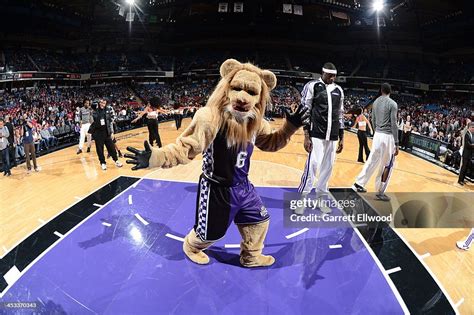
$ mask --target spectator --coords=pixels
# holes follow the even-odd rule
[[[3,168],[4,176],[10,176],[11,174],[10,167],[9,146],[9,142],[10,134],[8,128],[6,127],[4,123],[5,123],[3,119],[0,119],[0,152],[1,152]]]
[[[30,159],[32,159],[35,172],[41,171],[37,165],[35,148],[33,136],[33,125],[31,121],[26,114],[23,117],[22,127],[23,135],[22,133],[23,139],[23,146],[25,151],[27,167],[27,173],[29,174],[31,171],[31,166]]]
[[[9,143],[9,149],[10,163],[12,167],[16,167],[18,165],[17,164],[15,156],[14,141],[14,127],[11,121],[10,115],[6,115],[5,118],[5,128],[6,126],[8,130],[10,134],[10,135],[8,139]]]
[[[14,132],[15,132],[14,138],[15,156],[15,162],[17,159],[21,159],[25,157],[25,153],[23,145],[23,137],[21,136],[20,129],[16,128]]]

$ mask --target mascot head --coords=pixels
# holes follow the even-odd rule
[[[254,137],[259,127],[264,115],[266,105],[270,99],[270,92],[276,85],[276,76],[271,72],[267,70],[263,70],[249,63],[243,64],[233,59],[229,59],[224,62],[220,68],[221,79],[208,101],[206,106],[211,107],[215,112],[220,129],[227,133],[227,143],[229,147],[234,146],[245,147],[250,140]]]

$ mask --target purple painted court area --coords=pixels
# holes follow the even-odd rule
[[[248,269],[240,267],[238,260],[239,248],[224,248],[224,244],[239,244],[240,236],[235,226],[231,226],[225,238],[209,250],[211,265],[199,266],[184,258],[181,241],[166,237],[167,233],[183,238],[194,223],[197,184],[150,180],[144,180],[135,187],[130,188],[86,221],[52,249],[18,280],[0,301],[38,301],[45,314],[64,311],[69,314],[318,314],[378,314],[382,313],[399,314],[403,312],[382,273],[353,229],[311,229],[305,233],[290,239],[284,237],[298,230],[283,228],[282,200],[285,188],[257,188],[272,217],[264,251],[275,256],[276,264],[270,268]],[[149,225],[143,223],[134,216],[138,212]],[[329,245],[341,244],[342,248],[330,249]],[[133,204],[129,204],[129,194],[133,195]],[[103,222],[111,223],[111,227],[103,226]]]

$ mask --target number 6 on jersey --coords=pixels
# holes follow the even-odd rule
[[[240,151],[237,157],[236,166],[238,168],[242,168],[245,164],[246,159],[248,154],[246,151]]]

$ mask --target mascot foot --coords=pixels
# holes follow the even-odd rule
[[[213,244],[213,242],[206,242],[201,240],[197,235],[193,228],[185,238],[183,244],[183,250],[187,257],[192,261],[197,264],[204,265],[209,263],[210,261],[209,257],[203,251]]]
[[[187,250],[186,245],[183,245],[183,250],[187,257],[193,262],[197,264],[204,265],[209,263],[210,261],[209,257],[204,252],[200,251],[196,253],[190,252],[192,251]]]
[[[249,268],[256,267],[262,267],[271,266],[275,261],[274,257],[267,255],[261,255],[257,257],[252,257],[251,259],[245,258],[241,256],[240,258],[240,262],[242,266]]]
[[[259,267],[268,266],[272,265],[276,260],[271,256],[262,255],[263,244],[268,230],[269,221],[258,223],[259,224],[238,225],[239,231],[242,237],[241,247],[240,262],[244,267]]]

